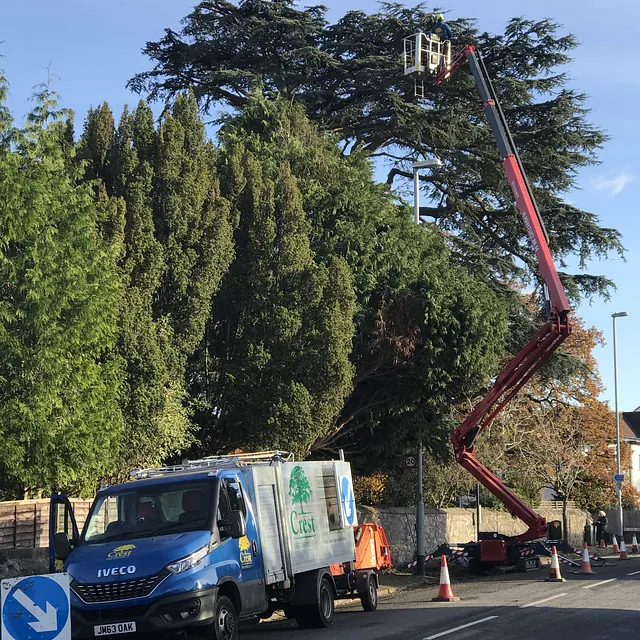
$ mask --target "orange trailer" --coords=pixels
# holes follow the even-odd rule
[[[376,611],[378,599],[377,592],[379,585],[378,571],[390,568],[391,564],[390,550],[385,531],[381,526],[373,523],[365,523],[354,527],[356,554],[355,562],[331,565],[331,572],[334,577],[338,598],[346,599],[359,597],[365,611]]]

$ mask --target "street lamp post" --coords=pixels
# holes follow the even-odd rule
[[[423,454],[422,439],[421,437],[418,444],[417,467],[417,493],[416,516],[416,538],[417,542],[416,557],[416,572],[420,577],[425,575],[424,521],[423,477]],[[442,162],[437,158],[430,158],[413,163],[414,193],[414,220],[416,224],[420,224],[420,206],[419,183],[419,169],[440,166]]]
[[[618,312],[612,314],[613,324],[613,344],[614,366],[614,398],[616,425],[616,452],[617,474],[621,475],[621,454],[620,427],[618,403],[618,380],[616,323],[617,318],[625,317],[629,316],[627,312]],[[623,540],[624,538],[623,514],[622,501],[622,483],[617,481],[617,501],[619,534]]]
[[[437,158],[431,158],[413,163],[414,193],[414,220],[416,224],[420,224],[419,199],[419,173],[420,169],[439,166],[443,163]]]

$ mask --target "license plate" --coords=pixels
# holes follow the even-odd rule
[[[100,636],[130,633],[136,633],[136,622],[124,622],[122,623],[107,624],[94,626],[94,636]]]

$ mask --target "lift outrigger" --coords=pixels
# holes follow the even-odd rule
[[[481,97],[484,111],[497,143],[503,168],[525,225],[529,241],[536,255],[539,273],[544,285],[547,321],[497,377],[492,388],[451,435],[456,460],[505,505],[509,512],[527,525],[528,529],[520,535],[508,536],[497,533],[483,533],[478,543],[458,545],[459,551],[479,567],[494,564],[515,565],[522,569],[539,568],[538,552],[547,555],[546,545],[538,542],[547,535],[547,524],[545,519],[510,490],[500,479],[474,457],[475,440],[513,397],[543,365],[571,333],[570,308],[549,248],[549,240],[541,215],[492,83],[481,55],[474,46],[468,45],[452,57],[450,41],[441,41],[439,36],[420,32],[404,39],[404,74],[413,76],[416,97],[424,97],[424,76],[431,74],[436,85],[443,84],[464,64],[468,64]]]

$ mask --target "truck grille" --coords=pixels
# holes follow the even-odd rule
[[[158,575],[149,577],[119,582],[86,584],[81,584],[74,580],[71,584],[71,587],[81,600],[86,603],[112,602],[144,597],[150,595],[159,584],[170,574],[165,570]]]

